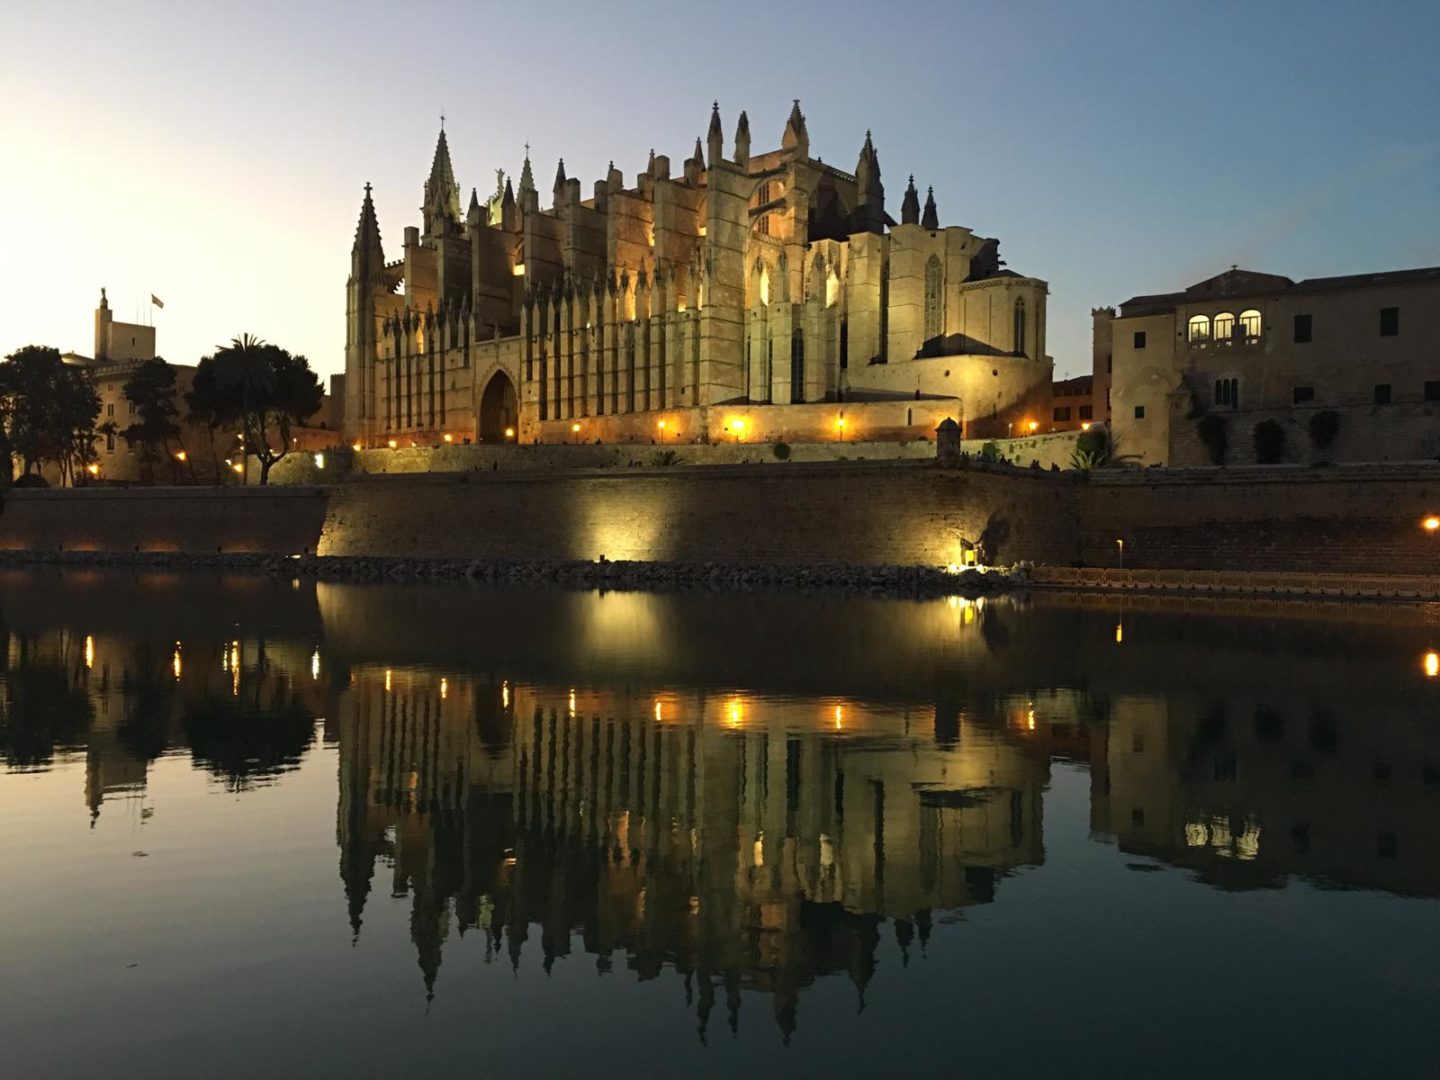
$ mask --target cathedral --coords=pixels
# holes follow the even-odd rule
[[[878,152],[867,131],[853,174],[812,157],[804,113],[795,101],[777,149],[755,152],[744,111],[727,148],[718,105],[711,112],[707,135],[674,175],[669,157],[654,154],[630,184],[614,164],[586,195],[560,162],[544,209],[527,152],[517,187],[500,173],[495,192],[484,199],[473,188],[465,210],[442,126],[423,196],[422,225],[405,227],[402,258],[387,262],[368,183],[355,236],[347,295],[345,418],[347,439],[359,447],[485,443],[796,441],[930,438],[938,421],[954,417],[970,439],[1002,435],[1045,404],[1053,366],[1045,351],[1046,282],[1006,269],[995,240],[940,222],[932,188],[923,202],[911,176],[896,221],[887,210]]]

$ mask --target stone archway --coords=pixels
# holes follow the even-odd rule
[[[517,398],[513,382],[503,370],[495,373],[486,385],[480,401],[479,424],[479,438],[482,443],[499,443],[515,441],[518,418]]]

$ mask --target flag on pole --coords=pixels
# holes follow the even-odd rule
[[[150,299],[153,306],[163,309],[165,303],[153,294],[152,293]]]

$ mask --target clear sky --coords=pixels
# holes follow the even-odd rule
[[[652,148],[683,161],[719,99],[729,143],[740,108],[749,110],[756,151],[777,146],[792,97],[801,97],[814,153],[849,170],[870,127],[895,216],[908,173],[934,188],[942,222],[998,237],[1010,267],[1050,282],[1049,343],[1059,375],[1089,370],[1089,308],[1188,284],[1237,264],[1294,278],[1440,264],[1440,2],[1137,2],[1081,3],[681,2],[338,3],[173,3],[0,0],[0,354],[32,342],[89,353],[98,288],[106,286],[118,318],[131,319],[156,294],[159,349],[172,362],[191,362],[243,330],[305,354],[323,374],[343,368],[345,276],[364,182],[372,181],[387,257],[399,257],[403,226],[415,223],[442,111],[460,184],[488,191],[498,167],[517,172],[528,138],[541,193],[548,192],[558,156],[587,189],[611,159],[632,179]]]

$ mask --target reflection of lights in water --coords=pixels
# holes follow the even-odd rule
[[[391,669],[386,669],[384,677],[384,689],[387,693],[391,692],[392,686],[392,673]]]
[[[172,669],[175,680],[180,680],[182,673],[182,661],[180,644],[177,642],[172,658]]]
[[[726,711],[726,715],[727,723],[732,727],[737,727],[741,725],[743,721],[743,705],[739,699],[735,699],[730,702]]]
[[[93,668],[94,660],[94,640],[92,636],[87,635],[84,641],[84,662],[87,669]]]
[[[1427,677],[1434,678],[1440,675],[1440,654],[1433,650],[1429,650],[1425,655],[1423,659],[1423,669]]]
[[[1120,644],[1123,643],[1124,636],[1123,631],[1123,621],[1117,621],[1114,633],[1114,639],[1116,644]]]
[[[753,845],[752,861],[755,868],[762,868],[764,865],[764,835],[763,830],[758,833]]]
[[[320,672],[320,653],[318,649],[312,654],[310,668],[312,679],[318,680]]]
[[[657,722],[663,720],[663,713],[661,701],[657,699],[654,704],[654,717]]]
[[[510,690],[508,680],[502,680],[502,707],[506,708],[510,708]]]
[[[837,703],[834,709],[834,719],[836,731],[842,729],[843,723],[843,707]]]
[[[439,694],[442,701],[448,698],[448,679],[441,677],[439,688]]]
[[[570,689],[568,697],[568,707],[569,715],[573,718],[576,714],[576,698],[574,689]]]
[[[1027,706],[1027,729],[1033,731],[1036,729],[1036,720],[1033,702]]]

